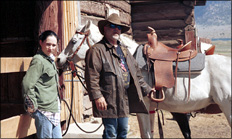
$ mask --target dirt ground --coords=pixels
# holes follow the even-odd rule
[[[195,118],[191,117],[189,122],[191,131],[191,137],[194,138],[231,138],[231,128],[228,123],[223,113],[217,114],[202,114],[198,113]],[[164,115],[164,125],[162,125],[164,134],[164,138],[184,138],[182,134],[176,121],[172,119],[172,115],[169,113],[171,112],[163,111]],[[137,117],[135,116],[130,115],[129,122],[130,127],[130,131],[128,135],[128,138],[140,138],[139,126],[138,125]],[[154,138],[159,138],[157,114],[155,114],[155,123]]]

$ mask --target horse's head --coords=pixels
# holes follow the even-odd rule
[[[98,29],[98,27],[94,25],[91,21],[87,21],[85,25],[78,28],[77,29],[75,33],[69,42],[66,48],[61,52],[57,58],[57,64],[58,68],[66,69],[67,65],[68,65],[68,61],[72,61],[75,63],[79,61],[84,59],[85,57],[86,52],[92,45],[101,40],[102,36]]]

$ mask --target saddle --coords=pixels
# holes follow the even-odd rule
[[[169,47],[162,43],[157,41],[157,34],[156,34],[154,29],[150,28],[151,32],[152,33],[147,34],[148,39],[148,43],[144,45],[144,52],[147,58],[147,63],[150,67],[149,63],[151,63],[148,61],[152,61],[154,70],[155,82],[154,86],[156,90],[160,90],[164,87],[169,88],[173,87],[175,84],[175,95],[176,93],[176,88],[177,88],[176,84],[177,70],[178,66],[178,62],[183,61],[189,61],[189,83],[188,94],[188,98],[189,100],[190,90],[190,78],[191,72],[190,67],[191,65],[190,60],[196,56],[197,54],[197,50],[195,49],[191,49],[191,41],[184,45],[182,43],[176,48],[178,49]],[[173,74],[174,70],[173,69],[173,62],[176,62],[175,77]]]

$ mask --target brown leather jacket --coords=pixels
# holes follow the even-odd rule
[[[140,70],[137,63],[133,57],[128,50],[128,49],[123,46],[120,46],[125,56],[126,60],[130,73],[130,85],[129,89],[125,90],[123,83],[122,72],[119,63],[120,59],[114,47],[111,45],[104,38],[87,51],[85,60],[86,64],[85,69],[85,78],[88,91],[89,97],[92,102],[93,108],[93,114],[95,117],[110,118],[127,117],[129,113],[149,113],[144,103],[143,96],[147,95],[151,91],[151,87],[145,82],[143,78]],[[107,104],[107,110],[103,111],[99,111],[96,106],[94,99],[102,97],[103,95],[105,99]]]

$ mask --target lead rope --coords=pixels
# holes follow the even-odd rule
[[[164,138],[162,126],[159,114],[159,111],[161,112],[163,124],[164,126],[164,116],[162,110],[160,110],[158,108],[158,104],[159,104],[157,101],[157,109],[155,110],[157,114],[158,119],[158,123],[159,135],[161,139],[163,139]],[[157,89],[156,96],[158,99],[159,95],[158,90]],[[160,89],[159,91],[161,91]]]
[[[72,88],[71,92],[72,90],[71,95],[71,109],[69,106],[67,102],[63,99],[63,100],[67,106],[70,113],[68,121],[68,125],[66,130],[64,134],[61,136],[64,136],[67,132],[69,128],[71,118],[71,116],[74,121],[77,127],[82,131],[86,133],[93,133],[100,129],[100,128],[103,124],[101,123],[95,130],[91,131],[86,131],[79,126],[75,119],[73,113],[72,115],[73,100],[73,85],[74,87],[73,83],[73,79],[76,75],[86,90],[88,89],[84,86],[84,84],[80,78],[80,75],[77,74],[77,70],[75,66],[71,60],[70,64],[71,62],[72,74]]]
[[[158,125],[160,138],[163,139],[164,138],[162,126],[160,119],[159,113],[159,109],[156,109],[157,114],[158,118]],[[162,115],[163,124],[164,126],[164,118],[163,113],[160,109],[160,111]],[[158,104],[157,103],[157,105],[158,105]]]
[[[67,132],[69,128],[71,118],[71,116],[74,121],[77,127],[81,130],[86,133],[93,133],[97,131],[102,126],[102,122],[101,124],[96,130],[90,131],[86,131],[81,128],[77,123],[72,113],[73,99],[73,78],[77,76],[81,83],[84,87],[87,91],[87,89],[82,81],[81,82],[80,75],[77,74],[77,70],[74,63],[72,62],[74,61],[69,61],[70,66],[72,71],[72,92],[71,96],[72,94],[71,99],[71,108],[69,108],[68,103],[63,99],[62,99],[65,103],[67,106],[70,113],[68,121],[68,125],[67,129],[63,135],[61,136],[64,136]],[[89,36],[90,31],[88,30],[89,31],[82,33],[84,32],[75,32],[82,35],[86,35],[85,36],[80,44],[77,48],[73,55],[72,54],[71,60],[79,50],[83,43],[84,43],[85,39],[87,40],[87,43],[90,49],[91,46],[89,42],[88,36]]]

